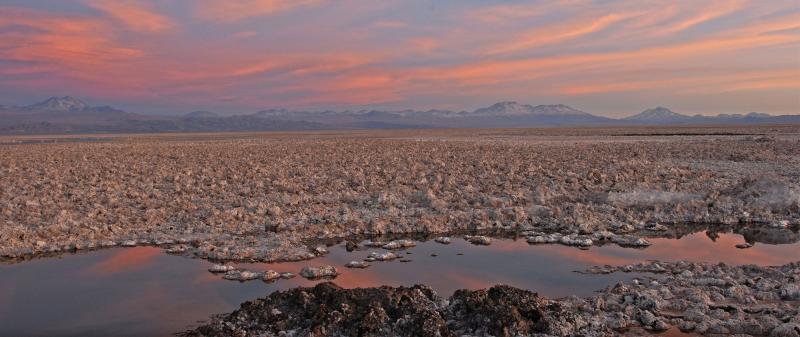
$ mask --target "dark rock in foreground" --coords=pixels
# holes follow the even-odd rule
[[[265,298],[244,303],[239,310],[208,325],[199,328],[187,336],[253,336],[257,335],[276,336],[289,333],[296,336],[329,336],[333,335],[354,336],[437,336],[450,336],[446,323],[438,310],[443,306],[442,300],[428,286],[419,286],[394,288],[390,287],[355,289],[344,289],[332,283],[326,282],[311,288],[297,288],[283,292],[276,292]]]
[[[476,336],[598,336],[643,335],[675,328],[698,335],[724,335],[741,334],[763,336],[798,336],[800,325],[800,261],[779,267],[735,266],[681,262],[653,262],[614,267],[599,267],[591,273],[626,272],[653,273],[656,277],[644,282],[636,279],[628,284],[620,283],[589,298],[568,297],[554,300],[541,297],[534,292],[501,285],[482,290],[458,290],[449,299],[443,299],[427,286],[344,289],[332,283],[322,283],[312,288],[300,288],[274,293],[265,298],[244,303],[238,311],[216,318],[209,324],[188,332],[187,336]]]
[[[543,298],[532,292],[507,286],[496,286],[486,290],[459,290],[448,300],[443,299],[427,286],[344,289],[332,283],[325,282],[311,288],[300,288],[274,293],[266,298],[244,303],[240,309],[188,334],[190,336],[423,336],[459,336],[465,333],[500,336],[528,335],[538,333],[552,334],[562,331],[563,325],[574,326],[569,320],[575,316],[562,309],[561,305]]]

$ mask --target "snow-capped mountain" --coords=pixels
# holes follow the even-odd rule
[[[79,99],[69,96],[62,97],[51,97],[41,102],[24,107],[28,110],[51,111],[71,112],[82,111],[90,107],[89,105]]]
[[[540,105],[534,106],[527,104],[520,104],[514,101],[506,101],[502,102],[496,103],[486,108],[480,108],[471,113],[471,115],[500,116],[540,115],[543,116],[584,116],[591,115],[587,113],[562,104],[548,105]]]
[[[651,122],[658,123],[671,122],[685,120],[692,117],[676,113],[669,109],[664,107],[659,107],[648,109],[641,112],[635,115],[624,118],[624,120],[630,121],[643,122]]]

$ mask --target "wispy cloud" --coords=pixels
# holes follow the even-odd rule
[[[322,4],[326,0],[226,0],[222,1],[214,0],[199,0],[195,2],[195,12],[198,17],[208,20],[222,22],[233,22],[254,17],[263,16],[283,12],[287,12],[295,9]]]
[[[578,18],[565,24],[558,24],[551,26],[536,28],[490,49],[488,55],[502,54],[537,47],[544,45],[560,43],[601,31],[613,24],[641,13],[613,13],[594,18]]]
[[[0,57],[11,60],[52,64],[68,69],[81,69],[93,65],[97,66],[109,62],[129,60],[141,56],[143,51],[116,42],[111,32],[113,29],[102,20],[90,17],[62,15],[14,7],[2,7],[0,10],[6,15],[0,16],[0,28],[11,29],[0,38]]]
[[[86,0],[87,5],[103,12],[126,25],[131,29],[140,32],[157,33],[169,30],[174,27],[174,23],[167,17],[157,13],[151,9],[149,5],[140,1],[124,0]]]
[[[713,20],[736,12],[745,8],[746,1],[736,1],[708,2],[705,8],[694,8],[686,13],[689,17],[681,19],[676,22],[666,25],[662,28],[657,30],[654,35],[665,35],[678,33],[691,28]]]

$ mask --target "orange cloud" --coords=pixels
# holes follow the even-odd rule
[[[416,38],[412,38],[408,40],[409,43],[412,49],[418,52],[427,53],[432,51],[440,47],[440,43],[438,39],[430,37],[420,37]]]
[[[13,7],[4,7],[0,9],[5,14],[0,17],[0,28],[7,27],[27,27],[27,30],[18,30],[5,34],[0,41],[0,57],[21,61],[43,62],[47,64],[58,64],[61,68],[74,69],[83,69],[89,66],[98,66],[109,62],[130,60],[142,56],[142,51],[133,48],[118,45],[111,34],[112,29],[107,26],[103,21],[93,18],[76,16],[60,16],[43,12]]]
[[[515,20],[529,18],[544,15],[551,11],[558,9],[581,7],[586,4],[586,0],[565,0],[561,1],[555,1],[542,3],[510,5],[508,4],[485,6],[477,9],[471,10],[464,16],[465,20],[474,21],[481,21],[495,24],[504,23]]]
[[[716,92],[764,88],[798,87],[800,80],[800,69],[779,69],[779,70],[748,72],[735,72],[718,75],[703,73],[696,73],[690,76],[659,76],[654,80],[634,80],[617,77],[604,82],[582,85],[568,85],[557,89],[559,93],[574,95],[646,90],[658,88],[679,88],[684,89],[688,87],[703,86],[702,92]],[[693,92],[699,89],[692,88]]]
[[[521,36],[516,38],[512,41],[495,47],[490,50],[489,55],[502,54],[566,41],[601,31],[613,24],[639,14],[640,13],[616,13],[602,16],[595,19],[588,20],[585,18],[580,18],[567,24],[561,24],[551,27],[538,28],[525,33]]]
[[[408,23],[403,21],[393,20],[379,20],[374,23],[373,26],[378,28],[397,29],[404,28],[408,27]]]
[[[298,8],[322,4],[325,0],[227,0],[223,1],[211,0],[198,1],[195,10],[195,14],[199,17],[206,20],[222,22],[233,22],[248,18],[273,14],[290,11]]]
[[[586,70],[602,68],[616,70],[651,64],[657,64],[678,59],[684,60],[727,52],[800,42],[800,37],[791,35],[760,35],[758,36],[716,36],[695,41],[645,48],[634,50],[603,53],[581,54],[511,60],[497,60],[474,62],[447,68],[439,68],[421,69],[406,75],[417,80],[456,81],[462,85],[487,85],[527,80],[560,74],[576,74]]]
[[[156,33],[168,30],[173,28],[174,24],[169,18],[154,12],[149,8],[141,3],[128,0],[88,0],[86,3],[90,6],[105,13],[113,18],[118,20],[135,31],[141,32]]]
[[[741,1],[725,1],[721,2],[716,2],[705,8],[700,10],[694,9],[695,14],[685,19],[661,29],[658,30],[653,34],[658,35],[665,35],[677,33],[718,18],[737,12],[745,8],[745,2]]]

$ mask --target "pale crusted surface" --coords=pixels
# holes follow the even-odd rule
[[[114,142],[0,146],[0,256],[12,257],[117,244],[127,241],[173,245],[176,240],[184,243],[172,252],[224,259],[286,260],[314,257],[305,244],[311,238],[390,233],[444,233],[459,230],[497,229],[590,234],[606,230],[618,234],[647,232],[657,222],[669,228],[673,222],[721,223],[745,227],[793,227],[800,223],[800,143],[794,128],[765,136],[730,136],[610,137],[605,129],[592,139],[590,130],[571,131],[572,137],[552,136],[552,131],[526,136],[525,130],[498,131],[470,137],[462,132],[428,131],[350,136],[251,135],[244,139],[119,139]],[[770,134],[769,127],[753,130]]]

